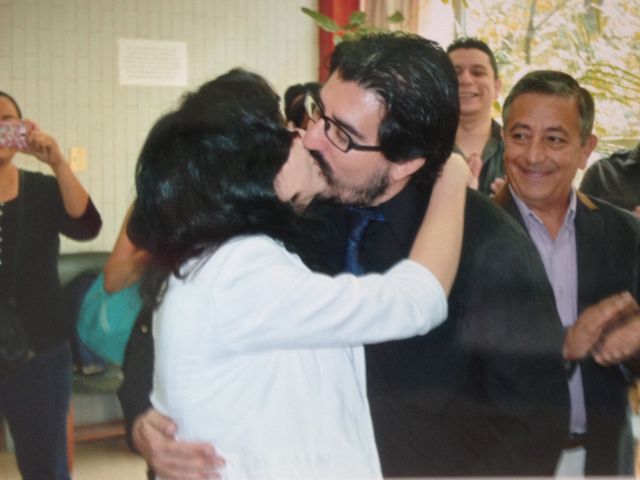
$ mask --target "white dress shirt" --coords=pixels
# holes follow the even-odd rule
[[[171,278],[163,300],[154,317],[155,366],[152,405],[176,421],[180,439],[211,442],[225,458],[224,479],[372,479],[381,477],[366,392],[363,343],[371,343],[423,334],[441,323],[447,316],[447,299],[438,281],[425,267],[406,259],[383,275],[369,275],[357,278],[348,274],[332,277],[311,272],[298,258],[269,237],[259,235],[232,238],[208,258],[188,263],[186,279]]]

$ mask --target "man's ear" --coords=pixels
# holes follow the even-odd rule
[[[389,174],[392,180],[398,182],[409,178],[426,163],[425,158],[418,158],[420,157],[400,162],[392,162],[390,169]]]
[[[591,154],[597,146],[598,140],[597,136],[593,134],[590,134],[584,143],[581,147],[581,152],[582,158],[580,163],[578,167],[582,169],[586,168],[588,160]]]
[[[495,96],[494,101],[497,101],[499,97],[500,91],[501,93],[502,84],[501,80],[499,78],[495,80]]]

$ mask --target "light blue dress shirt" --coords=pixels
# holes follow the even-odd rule
[[[574,189],[571,190],[569,204],[563,224],[556,238],[552,238],[542,221],[517,195],[510,186],[512,195],[524,221],[526,227],[542,259],[546,272],[554,293],[556,306],[563,325],[566,329],[577,321],[578,276],[575,220],[577,197]],[[583,383],[579,365],[573,372],[569,380],[569,385],[571,405],[571,433],[585,433],[587,428]]]

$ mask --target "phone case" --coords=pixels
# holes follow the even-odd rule
[[[27,127],[24,123],[12,121],[14,122],[0,122],[0,147],[23,149],[27,147],[26,137],[27,133]]]

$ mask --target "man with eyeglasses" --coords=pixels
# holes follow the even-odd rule
[[[631,215],[574,189],[572,183],[579,168],[583,168],[597,144],[597,138],[593,133],[595,106],[591,94],[572,77],[564,72],[549,70],[536,70],[528,73],[517,82],[507,96],[502,110],[505,148],[504,162],[508,177],[507,186],[496,194],[495,201],[525,228],[539,251],[554,292],[558,311],[563,325],[569,327],[564,349],[565,357],[576,362],[568,379],[571,403],[571,420],[567,428],[567,443],[557,470],[557,476],[569,477],[631,475],[632,435],[628,417],[629,387],[638,366],[637,358],[623,364],[625,357],[638,351],[638,333],[640,329],[640,309],[635,300],[640,297],[640,225]],[[618,302],[627,306],[616,322],[616,330],[604,328],[604,335],[588,314],[589,310],[602,302],[611,304]]]
[[[366,347],[368,394],[383,474],[390,477],[552,475],[567,435],[569,400],[562,349],[564,333],[555,310],[552,292],[539,257],[523,229],[481,193],[469,191],[463,249],[458,275],[449,300],[449,318],[444,324],[423,337]],[[336,273],[358,265],[364,272],[382,272],[407,255],[428,202],[433,182],[453,148],[459,109],[456,75],[448,56],[436,43],[408,34],[379,34],[339,43],[331,59],[331,75],[317,98],[306,101],[312,121],[304,138],[305,147],[311,151],[330,183],[333,199],[316,202],[315,211],[330,220],[336,233],[324,262],[327,272]],[[136,418],[133,428],[134,443],[164,478],[212,478],[222,461],[211,445],[183,443],[174,438],[175,424],[151,409]],[[364,216],[373,219],[363,227],[359,219]],[[360,228],[359,239],[352,233]]]
[[[566,431],[558,427],[567,423],[567,391],[561,349],[563,335],[541,263],[523,231],[481,194],[468,193],[465,242],[456,283],[450,297],[448,321],[427,336],[366,347],[368,394],[383,474],[388,477],[552,475]],[[421,214],[428,203],[430,186],[454,145],[459,107],[456,74],[446,53],[430,41],[407,35],[382,35],[340,44],[331,58],[331,75],[315,102],[308,102],[312,121],[303,142],[316,159],[340,202],[381,211],[386,221],[369,223],[360,248],[360,259],[365,271],[381,271],[407,254]],[[348,238],[351,212],[329,204],[329,215]],[[337,268],[341,254],[340,250],[332,257]]]

